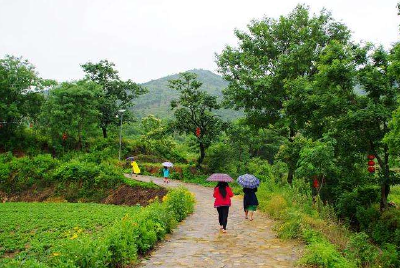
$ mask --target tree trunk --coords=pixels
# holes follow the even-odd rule
[[[205,147],[203,143],[201,141],[199,145],[200,151],[200,158],[198,160],[198,166],[199,168],[202,163],[205,157]]]
[[[103,138],[107,138],[107,131],[106,127],[101,127],[102,129],[103,134]]]
[[[383,180],[381,183],[381,191],[380,210],[383,211],[387,209],[388,207],[388,200],[387,200],[390,190],[389,178],[390,174],[388,146],[386,145],[384,146],[383,151],[384,155],[382,160],[375,148],[374,144],[370,139],[370,147],[373,153],[374,153],[380,167],[380,172],[384,173],[383,174]]]
[[[289,159],[288,167],[288,171],[287,182],[290,184],[288,185],[292,185],[293,180],[294,176],[295,168],[296,164],[294,163],[294,159]],[[295,133],[294,129],[290,127],[289,130],[289,141],[292,142],[293,142],[295,134]]]
[[[380,210],[383,211],[387,209],[388,207],[388,203],[387,198],[390,190],[390,186],[386,183],[383,183],[381,187],[381,195],[380,206]]]
[[[289,184],[289,186],[290,184],[291,186],[293,181],[295,168],[290,164],[289,167],[287,179],[287,181]]]
[[[387,158],[385,153],[385,162],[386,162],[383,170],[384,174],[384,180],[382,183],[381,187],[381,191],[380,210],[382,211],[386,210],[388,207],[388,197],[390,190],[390,186],[388,182],[390,174],[389,166],[387,160],[388,162],[388,156]]]
[[[78,135],[78,139],[77,150],[81,150],[82,148],[82,139],[81,130],[79,126]]]

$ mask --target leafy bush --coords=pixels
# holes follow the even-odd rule
[[[240,168],[241,163],[238,161],[236,156],[237,152],[234,151],[232,147],[222,142],[218,142],[210,147],[207,152],[208,153],[206,157],[205,162],[212,173],[218,173],[237,174],[241,167]]]
[[[373,211],[368,209],[373,204],[378,202],[379,198],[379,188],[375,186],[366,186],[362,187],[357,187],[354,191],[350,192],[345,192],[340,196],[336,206],[338,216],[344,219],[347,219],[352,226],[360,226],[359,218],[363,223],[363,228],[368,228],[365,221],[362,217],[366,213],[370,214],[367,216],[373,217],[374,215]]]
[[[383,245],[387,243],[391,243],[400,248],[400,210],[394,208],[384,211],[379,219],[371,228],[371,236],[378,244]]]
[[[335,247],[335,246],[327,241],[322,239],[322,240],[309,244],[306,248],[306,252],[302,258],[301,257],[300,263],[316,267],[333,268],[356,268],[357,266],[349,260],[346,260]]]
[[[194,211],[194,201],[195,203],[194,195],[183,188],[178,188],[170,193],[164,197],[163,202],[165,203],[167,207],[170,211],[174,215],[178,222],[182,221],[188,215]]]
[[[382,249],[382,253],[379,257],[379,261],[378,263],[382,264],[382,268],[395,268],[400,266],[400,258],[399,254],[395,245],[388,243],[387,243],[383,245]]]
[[[356,262],[358,266],[365,267],[370,267],[375,261],[379,252],[376,249],[369,241],[369,236],[365,233],[361,232],[355,234],[351,237],[345,252],[348,257],[348,259],[352,259]]]
[[[254,175],[264,182],[273,178],[272,170],[271,166],[268,162],[268,161],[260,159],[261,158],[252,158],[249,162],[247,168],[249,173]]]
[[[8,163],[0,163],[0,181],[2,182],[0,185],[0,190],[7,192],[20,192],[29,188],[35,185],[42,186],[46,186],[50,183],[51,177],[51,171],[59,164],[58,160],[52,158],[51,155],[45,154],[41,155],[38,155],[34,157],[10,158],[6,156],[5,158],[8,159]]]
[[[268,197],[268,200],[262,199],[260,201],[260,207],[264,210],[270,215],[276,219],[281,219],[283,216],[284,210],[288,207],[288,203],[282,195],[277,193],[278,194],[273,194]]]

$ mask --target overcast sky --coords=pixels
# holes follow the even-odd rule
[[[396,3],[400,0],[306,0],[302,1],[290,0],[208,0],[195,1],[188,0],[0,0],[0,58],[7,54],[24,57],[34,64],[42,77],[60,81],[78,79],[84,77],[80,66],[83,62],[107,59],[115,63],[123,79],[131,79],[136,82],[144,82],[171,74],[195,68],[200,68],[216,71],[216,67],[214,53],[219,53],[226,44],[234,45],[236,41],[232,31],[236,28],[244,30],[251,19],[259,19],[265,16],[276,18],[280,15],[289,13],[298,3],[308,4],[313,12],[318,12],[324,7],[332,12],[334,18],[343,22],[352,30],[354,39],[381,43],[387,47],[399,40],[399,30],[400,19],[397,15]]]

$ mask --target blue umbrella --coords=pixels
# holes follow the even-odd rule
[[[259,179],[254,176],[254,175],[249,174],[246,174],[239,176],[236,182],[244,188],[256,188],[258,187],[260,183]]]

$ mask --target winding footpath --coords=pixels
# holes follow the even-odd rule
[[[244,219],[242,200],[239,195],[233,198],[228,220],[227,233],[220,232],[219,227],[217,213],[213,206],[212,188],[191,184],[173,181],[168,184],[163,183],[161,178],[141,176],[134,179],[147,182],[151,181],[162,186],[175,187],[182,185],[195,194],[196,200],[195,212],[180,224],[171,235],[167,236],[165,240],[158,245],[147,259],[143,259],[139,265],[140,268],[161,267],[166,268],[189,267],[225,268],[236,267],[294,267],[302,248],[300,244],[293,241],[280,240],[272,230],[274,222],[262,213],[256,212],[254,221],[249,221]]]

